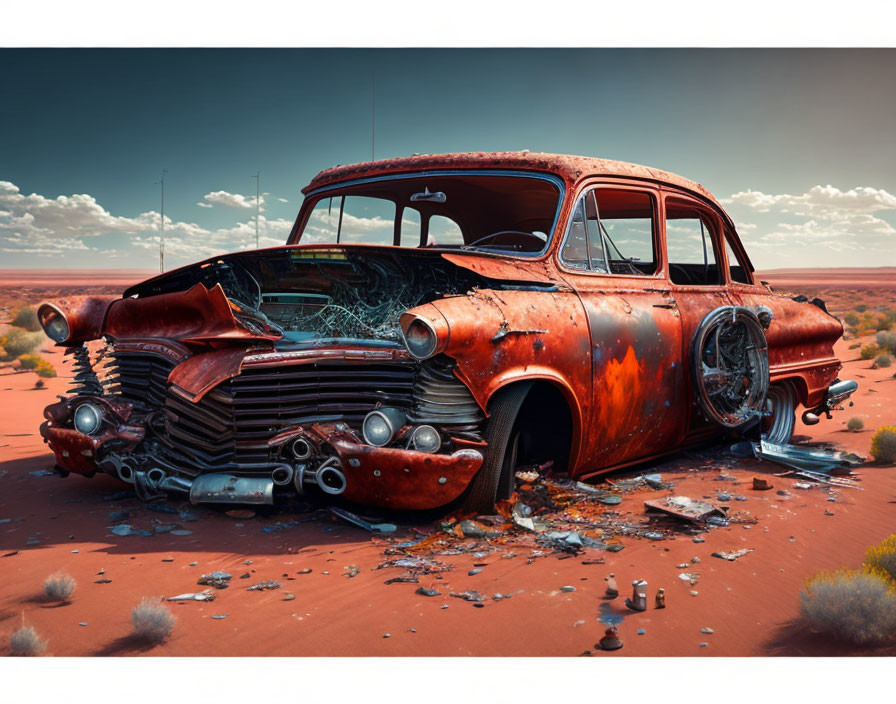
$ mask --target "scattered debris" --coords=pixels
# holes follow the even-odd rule
[[[433,597],[442,595],[441,593],[434,589],[422,586],[420,586],[415,592],[416,594],[428,597]]]
[[[221,620],[228,617],[228,614],[215,614],[211,616],[211,618],[217,620]]]
[[[624,646],[618,636],[618,630],[615,626],[611,626],[605,631],[605,635],[600,640],[597,646],[603,650],[612,651],[620,649]]]
[[[175,602],[186,601],[199,601],[203,602],[208,601],[213,601],[215,598],[215,594],[209,590],[197,593],[187,593],[167,598],[167,601]]]
[[[660,511],[681,519],[698,523],[707,522],[709,518],[714,517],[724,519],[727,514],[721,509],[709,503],[692,499],[684,496],[674,496],[661,498],[644,501],[646,509]]]
[[[229,588],[232,575],[228,573],[220,571],[216,571],[209,574],[203,574],[198,580],[196,584],[210,586],[219,589],[224,589]]]
[[[772,489],[774,485],[770,483],[767,479],[760,477],[754,477],[752,480],[752,486],[753,490],[763,491]]]
[[[721,551],[712,553],[712,556],[726,560],[733,561],[755,550],[751,548],[746,548],[740,550],[728,552]]]
[[[371,523],[365,520],[358,515],[338,507],[330,507],[329,509],[332,514],[346,521],[371,532],[384,533],[394,533],[398,527],[393,524],[389,523]]]
[[[281,585],[278,581],[268,580],[267,581],[263,581],[253,585],[247,588],[248,591],[262,591],[279,589]]]
[[[225,511],[225,515],[226,515],[232,518],[241,519],[250,519],[256,517],[256,512],[252,510],[246,509],[233,509]]]
[[[295,600],[296,596],[294,593],[290,592],[284,592],[282,596],[282,601],[290,601]]]
[[[561,587],[560,591],[566,593],[575,592],[576,588],[570,585],[566,585]]]
[[[858,466],[867,459],[853,453],[838,451],[834,452],[813,448],[806,448],[788,444],[776,444],[767,441],[763,438],[759,443],[751,443],[753,454],[758,458],[777,463],[797,470],[812,471],[820,473],[835,473],[839,470],[848,472],[853,468]]]

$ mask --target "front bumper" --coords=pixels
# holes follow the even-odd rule
[[[130,408],[118,404],[105,404],[107,412],[102,430],[97,435],[85,435],[70,427],[71,401],[49,406],[40,432],[55,455],[58,470],[92,476],[98,471],[103,471],[135,485],[138,495],[147,499],[172,491],[188,493],[192,502],[270,504],[277,496],[301,494],[319,489],[323,495],[339,496],[354,503],[384,508],[419,510],[441,507],[458,498],[482,466],[485,444],[454,439],[455,451],[450,454],[431,454],[397,447],[374,447],[366,444],[344,423],[317,423],[280,433],[268,442],[278,461],[261,464],[233,464],[224,471],[211,471],[199,467],[189,476],[175,471],[146,450],[146,444],[141,444],[147,433],[143,425],[127,423]],[[313,456],[301,461],[289,456],[286,447],[301,437],[316,451]]]

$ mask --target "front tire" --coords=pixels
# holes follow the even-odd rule
[[[518,383],[496,392],[489,404],[490,416],[487,423],[484,435],[487,447],[483,464],[471,483],[462,506],[465,511],[484,513],[491,513],[494,509],[496,501],[509,498],[513,492],[520,435],[515,426],[520,409],[531,387],[531,383]]]

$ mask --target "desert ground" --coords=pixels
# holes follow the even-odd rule
[[[661,539],[648,539],[639,533],[614,535],[605,542],[613,549],[554,550],[523,530],[497,527],[494,537],[464,537],[459,525],[442,532],[441,523],[462,516],[376,514],[375,519],[397,524],[396,532],[377,536],[331,515],[322,502],[233,514],[172,499],[159,505],[143,505],[123,484],[109,477],[59,477],[49,472],[54,463],[38,432],[43,407],[65,391],[70,373],[48,341],[41,352],[60,373],[37,390],[35,373],[0,369],[0,655],[8,654],[8,634],[24,623],[35,627],[54,656],[118,655],[205,656],[637,656],[896,655],[896,648],[858,648],[810,632],[800,619],[799,594],[806,579],[819,570],[860,567],[865,550],[895,531],[896,522],[896,467],[866,462],[853,473],[860,488],[794,488],[795,478],[775,476],[783,467],[730,454],[727,441],[602,478],[618,483],[650,471],[675,488],[655,489],[645,486],[623,491],[620,505],[597,507],[586,499],[565,507],[567,519],[604,513],[619,524],[645,525],[644,500],[671,494],[716,501],[721,491],[744,499],[730,502],[731,524],[697,531],[677,521],[651,521]],[[853,406],[810,428],[798,422],[797,442],[826,443],[867,457],[874,429],[896,422],[894,369],[875,369],[850,346],[873,338],[838,341],[836,351],[845,364],[841,376],[860,382]],[[226,589],[209,589],[214,601],[169,602],[177,621],[168,641],[152,647],[133,639],[129,611],[145,596],[168,597],[205,590],[196,580],[217,570],[233,575]],[[813,296],[824,292],[833,311],[846,309],[851,301],[893,301],[894,277],[866,288],[861,274],[845,281],[770,271],[762,278]],[[83,279],[62,281],[59,276],[0,278],[0,307],[35,301],[68,287],[118,291],[141,275],[106,277],[98,271]],[[42,600],[42,580],[59,569],[73,575],[78,585],[69,603],[57,604]],[[622,604],[636,578],[649,582],[648,610],[637,614]],[[610,653],[595,648],[608,623],[617,621],[623,649]],[[621,596],[605,599],[606,577],[614,573]],[[847,432],[846,421],[855,415],[864,419],[865,431]],[[124,523],[146,534],[118,536],[110,529]],[[768,479],[775,487],[764,492],[751,488],[753,476]],[[667,608],[654,609],[654,592],[664,587]],[[712,554],[751,549],[733,562]],[[280,588],[248,590],[251,585],[274,580]]]

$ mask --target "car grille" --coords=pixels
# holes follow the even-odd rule
[[[122,396],[140,407],[155,408],[161,407],[166,396],[167,378],[175,365],[174,361],[156,354],[130,351],[117,351],[109,344],[102,355],[103,363],[101,371],[105,393]]]

